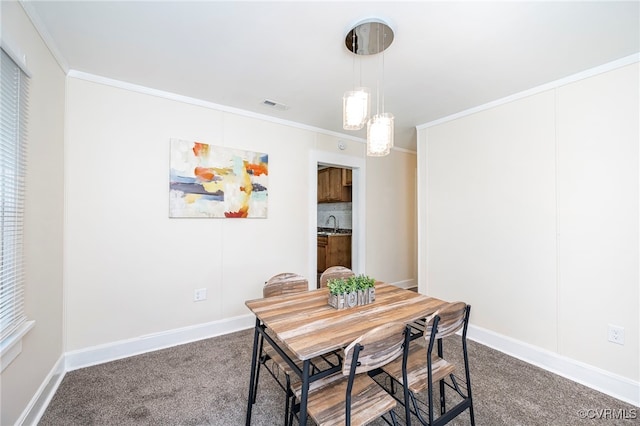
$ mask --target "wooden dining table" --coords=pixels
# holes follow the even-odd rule
[[[310,371],[310,360],[315,357],[328,354],[347,346],[360,336],[374,327],[396,321],[410,324],[434,313],[447,302],[378,281],[375,285],[375,301],[369,304],[343,309],[335,309],[328,304],[328,289],[324,288],[296,294],[249,300],[244,303],[256,316],[248,402],[246,416],[246,426],[250,425],[254,398],[260,336],[278,352],[300,378],[302,383],[302,391],[299,406],[299,424],[305,425],[307,420],[307,400],[310,383],[340,370],[342,366],[336,365],[321,371]],[[287,354],[286,347],[302,362],[302,370]]]

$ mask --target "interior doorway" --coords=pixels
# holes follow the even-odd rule
[[[350,268],[357,274],[364,273],[364,249],[365,245],[364,234],[365,219],[364,215],[365,175],[365,159],[327,152],[315,151],[310,155],[309,180],[310,184],[309,205],[309,278],[310,288],[316,288],[320,269],[328,267],[321,259],[326,258],[325,247],[320,247],[321,244],[327,244],[331,235],[338,245],[343,244],[348,238],[350,246]],[[331,195],[336,202],[319,202],[321,182],[319,178],[321,170],[336,169],[341,174],[340,183],[344,182],[349,189],[350,200],[346,198],[338,198],[337,194]],[[336,171],[334,170],[334,180]]]
[[[352,233],[353,229],[352,198],[353,169],[349,167],[339,167],[322,164],[318,164],[317,195],[317,272],[316,281],[318,289],[321,272],[332,266],[341,266],[352,269]]]

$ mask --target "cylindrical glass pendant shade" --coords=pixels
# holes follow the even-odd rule
[[[376,115],[369,120],[367,128],[367,156],[384,156],[390,154],[390,149],[393,145],[394,133],[394,116],[390,113],[384,113]]]
[[[343,128],[346,130],[358,130],[363,128],[369,117],[370,105],[370,98],[369,89],[365,88],[358,88],[354,90],[346,92],[343,98]]]

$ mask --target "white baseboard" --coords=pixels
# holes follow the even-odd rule
[[[64,354],[58,360],[45,379],[15,424],[27,426],[37,425],[59,386],[66,372],[64,368]]]
[[[467,337],[472,340],[571,380],[640,408],[640,383],[555,353],[470,324],[468,328]]]
[[[410,280],[405,280],[392,283],[391,284],[404,289],[409,289],[415,287],[417,287],[417,282],[413,279],[408,279]]]
[[[65,371],[70,371],[115,360],[191,342],[250,328],[255,325],[255,318],[253,314],[244,315],[178,329],[169,330],[158,333],[96,346],[66,353]]]

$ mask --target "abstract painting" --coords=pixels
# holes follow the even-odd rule
[[[268,154],[215,146],[199,142],[171,139],[170,144],[170,218],[192,218],[196,217],[219,218],[267,218],[268,184]]]

